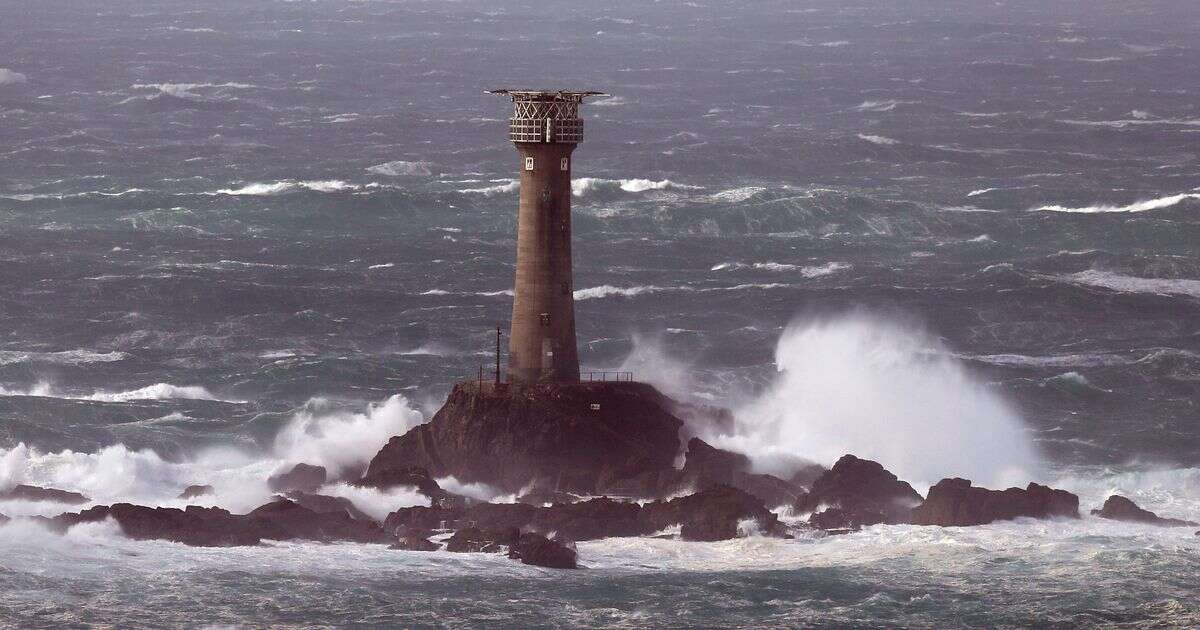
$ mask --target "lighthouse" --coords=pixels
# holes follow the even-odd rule
[[[510,97],[514,107],[509,127],[509,137],[519,152],[520,187],[518,216],[517,259],[509,345],[508,381],[517,384],[579,382],[580,374],[574,316],[571,236],[571,186],[572,152],[583,139],[583,121],[579,114],[579,107],[586,97],[604,95],[594,91],[549,91],[501,89],[489,92]]]

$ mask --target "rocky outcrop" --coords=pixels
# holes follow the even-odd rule
[[[760,499],[768,506],[774,506],[791,504],[803,494],[803,490],[786,481],[770,475],[751,473],[751,461],[745,455],[713,447],[699,438],[692,438],[688,443],[685,461],[677,487],[691,487],[699,491],[716,484],[728,485],[742,490]]]
[[[281,473],[270,476],[268,480],[268,485],[273,492],[287,492],[291,491],[314,492],[326,483],[327,473],[325,467],[299,463],[286,472]]]
[[[52,526],[63,530],[80,523],[102,521],[110,517],[117,522],[126,536],[136,540],[165,540],[195,546],[230,546],[257,545],[263,537],[263,532],[249,523],[245,518],[219,508],[204,508],[190,505],[186,509],[166,508],[155,508],[119,503],[109,506],[97,506],[78,513],[66,513],[49,520]]]
[[[300,492],[289,492],[283,497],[305,508],[321,514],[326,513],[345,513],[355,520],[364,521],[374,521],[371,517],[359,509],[348,498]]]
[[[652,531],[658,531],[677,524],[681,526],[680,536],[685,540],[712,541],[731,539],[739,536],[739,527],[744,523],[753,523],[752,527],[763,534],[783,536],[785,531],[777,516],[768,510],[759,499],[739,489],[724,485],[714,485],[705,490],[692,495],[667,501],[659,501],[643,506],[643,517]]]
[[[390,440],[369,465],[363,481],[381,478],[393,471],[422,466],[434,476],[452,475],[461,481],[486,483],[512,493],[532,484],[543,489],[595,494],[647,473],[670,471],[679,447],[678,432],[683,422],[671,412],[675,403],[647,384],[626,382],[484,386],[471,382],[458,384],[432,420]]]
[[[922,502],[922,497],[906,482],[900,480],[877,462],[861,459],[851,455],[845,455],[837,461],[833,467],[813,481],[810,491],[794,503],[797,511],[814,513],[809,523],[817,527],[837,524],[831,529],[854,528],[882,523],[896,524],[909,522],[912,508]],[[822,517],[821,511],[833,508],[839,511]]]
[[[49,488],[20,484],[0,493],[0,500],[17,500],[53,502],[76,505],[90,502],[89,498],[80,493]]]
[[[385,543],[393,541],[375,522],[354,520],[345,512],[318,513],[286,499],[279,499],[244,515],[235,515],[224,509],[189,506],[184,509],[170,508],[153,508],[128,504],[115,504],[111,506],[97,506],[78,513],[67,513],[48,520],[52,527],[63,530],[80,523],[101,521],[112,517],[126,536],[138,540],[166,540],[194,546],[231,546],[256,545],[262,540],[307,540],[325,542],[344,541],[370,543]]]
[[[510,558],[518,559],[524,564],[559,569],[577,569],[577,555],[575,549],[536,533],[523,533],[510,548],[508,554]]]
[[[185,500],[201,496],[210,495],[214,493],[214,488],[209,485],[190,485],[179,494],[177,498]]]
[[[431,477],[429,471],[425,468],[417,466],[383,468],[373,472],[369,471],[360,479],[353,484],[357,486],[384,489],[400,486],[406,486],[414,488],[422,494],[430,498],[433,505],[461,505],[467,503],[465,498],[446,491]]]
[[[1144,523],[1159,526],[1196,526],[1200,523],[1180,519],[1160,517],[1155,513],[1141,508],[1128,498],[1118,495],[1112,495],[1106,500],[1101,509],[1091,511],[1092,515],[1107,519],[1123,521]]]
[[[1079,518],[1078,507],[1078,497],[1068,492],[1032,483],[1024,489],[1014,487],[1001,491],[972,486],[969,480],[959,478],[944,479],[931,488],[925,502],[912,510],[912,523],[922,525],[959,526],[979,525],[1021,517],[1044,518],[1060,517]]]
[[[523,504],[478,504],[465,508],[410,507],[395,511],[385,519],[384,530],[399,535],[425,532],[435,529],[457,529],[478,528],[486,532],[521,530],[554,534],[555,538],[575,541],[647,535],[678,525],[683,538],[689,540],[723,540],[740,536],[739,527],[746,525],[766,535],[784,535],[784,529],[776,517],[755,497],[731,486],[715,485],[701,492],[668,501],[659,501],[643,505],[603,497],[575,503],[538,506]]]
[[[477,552],[490,553],[501,552],[512,546],[519,539],[520,533],[516,528],[498,529],[481,529],[477,527],[469,527],[455,532],[447,542],[446,550],[450,552],[465,553],[473,553]]]

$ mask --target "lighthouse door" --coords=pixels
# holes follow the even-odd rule
[[[542,355],[541,368],[545,371],[549,371],[553,369],[553,362],[554,356],[551,339],[547,338],[542,338]]]

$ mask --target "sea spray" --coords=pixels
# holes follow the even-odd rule
[[[1002,487],[1040,478],[1039,458],[1019,416],[1001,397],[968,373],[937,338],[908,323],[861,313],[823,319],[804,319],[793,322],[783,333],[776,350],[777,376],[764,393],[736,409],[736,434],[709,436],[716,445],[749,454],[760,469],[785,476],[798,456],[829,464],[847,452],[880,462],[891,471],[917,485],[929,485],[946,476],[965,476],[980,484]]]
[[[311,399],[275,437],[274,452],[279,459],[289,463],[306,463],[325,466],[334,476],[344,469],[362,468],[391,437],[404,434],[413,427],[424,422],[424,414],[413,408],[403,395],[393,395],[380,404],[371,404],[365,412],[351,412],[328,409],[326,402],[321,399]]]

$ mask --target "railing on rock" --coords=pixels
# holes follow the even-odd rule
[[[633,372],[629,371],[593,371],[591,372],[581,372],[580,380],[588,382],[603,381],[633,382]]]

